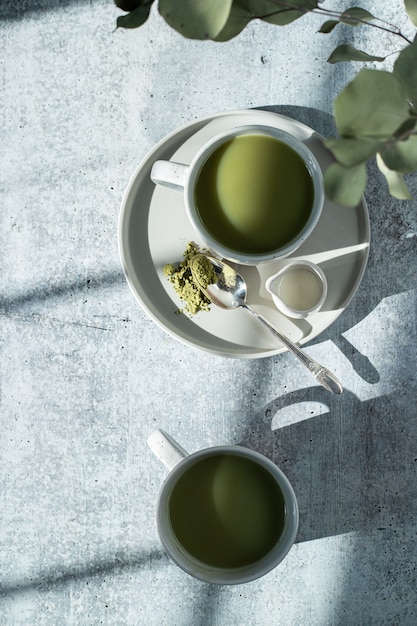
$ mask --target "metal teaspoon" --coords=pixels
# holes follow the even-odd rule
[[[240,307],[245,309],[262,324],[302,362],[312,373],[319,384],[329,391],[339,395],[343,392],[343,387],[334,374],[311,358],[294,343],[270,324],[267,320],[248,305],[246,301],[247,295],[247,286],[245,280],[234,268],[223,262],[207,255],[198,254],[190,260],[190,266],[194,279],[204,294],[216,305],[224,309],[230,310]],[[218,280],[211,284],[203,285],[197,269],[202,257],[205,257],[212,265]]]

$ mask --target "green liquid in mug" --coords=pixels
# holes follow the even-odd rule
[[[290,243],[302,230],[310,217],[314,199],[314,185],[310,174],[303,160],[293,149],[283,142],[270,136],[259,134],[247,134],[230,139],[214,151],[202,167],[195,186],[195,202],[198,213],[208,232],[221,244],[235,251],[247,254],[269,253]]]
[[[179,478],[172,491],[169,501],[169,512],[172,529],[179,542],[188,553],[205,564],[221,568],[233,568],[248,565],[260,559],[270,551],[277,542],[283,531],[285,519],[285,507],[283,495],[279,487],[269,472],[252,460],[232,454],[220,454],[207,457],[195,463]]]

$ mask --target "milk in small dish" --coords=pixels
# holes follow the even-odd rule
[[[276,306],[282,313],[289,317],[300,319],[304,318],[320,310],[325,300],[327,293],[327,282],[326,277],[322,269],[317,265],[307,260],[303,260],[297,259],[286,263],[284,267],[266,281],[266,288],[271,295]]]

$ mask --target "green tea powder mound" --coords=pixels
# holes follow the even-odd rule
[[[166,264],[163,269],[164,274],[173,286],[180,299],[184,302],[184,310],[190,314],[194,315],[200,311],[206,311],[210,310],[210,300],[206,297],[197,284],[194,279],[191,271],[190,264],[191,259],[201,252],[195,243],[189,242],[183,254],[184,260],[178,264]],[[204,286],[216,282],[217,277],[211,264],[207,259],[201,257],[194,271],[197,271],[200,282]],[[183,310],[179,310],[180,314]]]

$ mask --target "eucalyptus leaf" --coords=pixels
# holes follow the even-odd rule
[[[360,138],[351,138],[331,139],[325,140],[325,145],[333,154],[339,163],[347,167],[351,167],[360,164],[374,156],[380,148],[381,144],[380,141],[362,137]]]
[[[417,0],[405,0],[405,7],[410,18],[413,23],[413,24],[417,26]]]
[[[277,3],[270,0],[233,0],[233,2],[227,22],[221,32],[215,37],[215,41],[224,41],[229,40],[239,34],[247,25],[252,20],[258,19],[276,25],[285,25],[300,17],[317,6],[318,3],[310,0],[298,0],[295,2],[290,0]],[[293,9],[294,5],[301,9]]]
[[[115,5],[124,11],[129,12],[130,12],[142,5],[145,4],[145,0],[114,0]]]
[[[394,197],[398,199],[405,200],[410,200],[412,197],[405,182],[403,174],[393,170],[389,169],[384,162],[381,155],[377,154],[376,160],[378,167],[385,178],[387,182],[389,188],[390,194]]]
[[[366,10],[360,7],[352,7],[344,11],[340,19],[341,22],[352,26],[356,26],[361,24],[363,22],[368,22],[377,19],[373,15]]]
[[[333,31],[336,26],[340,23],[352,26],[357,26],[365,22],[369,22],[377,18],[366,10],[362,8],[358,7],[353,7],[345,11],[341,15],[340,19],[332,19],[324,22],[318,32],[327,34]],[[348,59],[341,59],[344,60],[350,60]],[[356,60],[362,60],[360,59],[353,59]]]
[[[282,26],[286,25],[301,17],[315,8],[319,5],[318,0],[283,0],[276,4],[272,1],[264,1],[263,4],[267,5],[267,8],[262,19],[269,23]],[[262,2],[252,0],[252,3],[260,6]]]
[[[241,33],[251,20],[246,18],[242,19],[238,18],[234,15],[230,15],[224,27],[221,31],[217,36],[213,38],[213,41],[219,42],[223,42],[228,41],[232,39]]]
[[[408,95],[413,104],[414,107],[417,111],[417,40],[404,48],[399,55],[394,65],[393,71],[394,75],[401,79],[405,85],[408,91]]]
[[[395,133],[394,138],[398,140],[405,140],[409,135],[416,134],[415,132],[417,124],[417,117],[411,115],[400,127]]]
[[[333,51],[327,60],[328,62],[333,64],[335,63],[349,61],[358,61],[362,62],[371,61],[376,61],[380,62],[385,60],[386,57],[375,56],[359,50],[350,45],[340,45]]]
[[[339,20],[326,20],[328,21],[324,22],[318,32],[321,33],[327,34],[333,31],[335,27],[339,24]]]
[[[334,102],[334,112],[337,129],[340,135],[346,137],[362,136],[382,140],[386,139],[394,133],[404,122],[409,117],[408,106],[408,97],[407,90],[402,81],[388,71],[366,69],[362,69],[351,82],[343,89]]]
[[[131,29],[136,28],[141,26],[145,23],[149,16],[153,0],[148,1],[125,15],[119,16],[117,19],[117,27]]]
[[[229,16],[233,0],[159,0],[159,4],[158,8],[161,15],[169,25],[186,38],[204,40],[209,39],[213,39],[218,36],[225,26]]]
[[[251,3],[246,0],[233,0],[233,2],[229,16],[225,25],[218,35],[213,39],[218,42],[227,41],[238,35],[247,25],[253,18],[254,20],[256,16],[251,8]]]
[[[381,151],[381,156],[384,162],[389,169],[398,171],[404,173],[410,173],[417,170],[417,135],[413,135],[404,141],[398,141]]]
[[[324,174],[324,181],[326,196],[339,204],[346,206],[356,206],[360,201],[366,186],[367,180],[366,164],[362,164],[349,168],[338,163],[334,163],[327,168]]]

